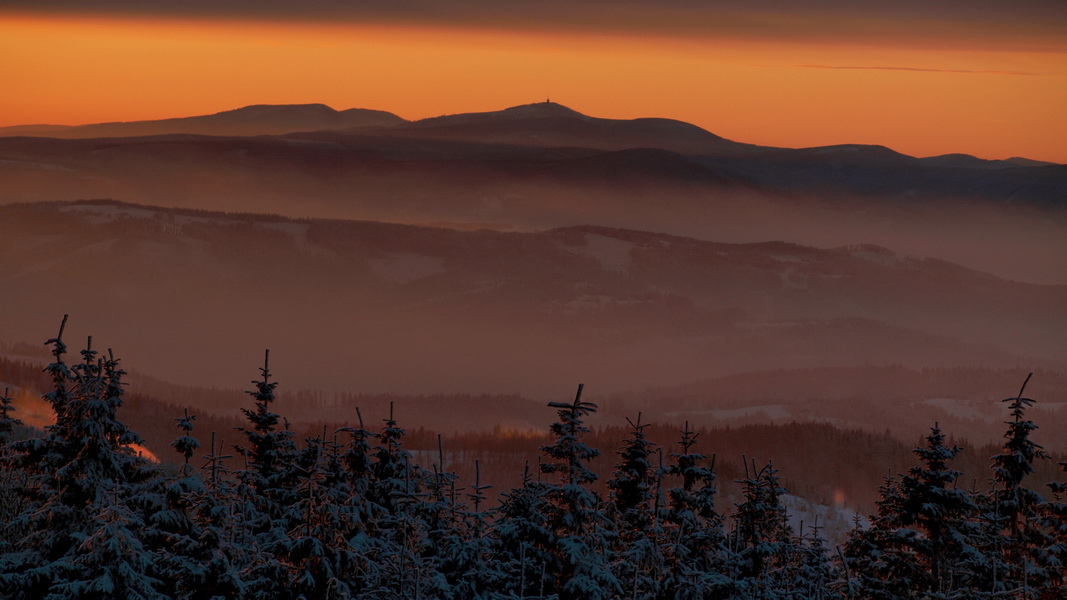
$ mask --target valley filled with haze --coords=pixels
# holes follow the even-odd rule
[[[31,373],[46,361],[39,345],[71,313],[67,337],[92,335],[120,353],[136,397],[127,410],[156,454],[168,451],[170,412],[191,408],[223,432],[238,426],[248,381],[268,347],[285,415],[300,432],[350,422],[358,406],[373,421],[392,409],[429,449],[435,432],[450,436],[457,452],[481,452],[495,481],[513,484],[531,448],[506,449],[544,434],[544,403],[568,395],[579,381],[602,409],[591,419],[613,447],[621,442],[621,423],[637,414],[667,431],[689,421],[729,446],[718,468],[741,473],[740,455],[798,457],[786,481],[811,501],[868,511],[883,470],[904,468],[908,443],[935,421],[969,444],[996,444],[1003,419],[1000,401],[1032,370],[1040,417],[1057,423],[1067,405],[1067,166],[1019,158],[991,161],[963,155],[915,158],[879,146],[847,145],[801,149],[763,147],[730,140],[670,118],[601,119],[545,101],[501,110],[408,121],[384,111],[259,105],[206,116],[68,127],[0,128],[0,310],[3,315],[4,375],[28,421],[41,427],[52,419],[40,398],[48,382]],[[856,466],[840,465],[813,475],[811,460],[829,448],[804,437],[824,427],[864,437],[871,450]],[[787,428],[730,441],[729,427]],[[1067,446],[1062,427],[1039,433],[1054,452]],[[791,441],[787,450],[765,445],[776,436]]]

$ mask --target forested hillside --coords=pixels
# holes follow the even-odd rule
[[[276,410],[276,389],[267,354],[232,445],[197,440],[198,416],[184,412],[173,419],[178,466],[165,468],[134,451],[144,440],[119,417],[127,396],[119,359],[88,344],[69,364],[62,329],[53,340],[47,399],[56,422],[37,432],[20,427],[8,393],[0,404],[3,471],[0,516],[8,525],[0,538],[0,591],[8,598],[451,598],[855,598],[984,597],[1063,598],[1067,592],[1062,565],[1067,556],[1067,485],[1035,474],[1035,467],[1053,460],[1030,436],[1038,426],[1026,416],[1036,402],[1024,395],[1027,383],[1004,403],[1008,428],[984,475],[992,484],[981,489],[960,478],[961,451],[935,423],[905,466],[883,479],[870,525],[854,529],[837,549],[828,545],[818,521],[791,526],[780,463],[751,457],[735,472],[710,457],[729,432],[701,435],[686,422],[669,441],[635,414],[606,469],[593,468],[601,450],[587,421],[599,407],[583,398],[583,385],[573,400],[549,403],[557,416],[545,435],[521,439],[537,449],[517,485],[492,489],[476,457],[473,476],[460,477],[441,453],[416,452],[392,411],[378,428],[360,415],[346,427],[302,438]],[[742,438],[772,437],[781,457],[790,455],[787,428],[737,431]],[[849,435],[825,426],[803,430],[828,441]],[[724,478],[735,478],[739,496],[732,502],[720,494]],[[864,451],[851,447],[852,461]]]

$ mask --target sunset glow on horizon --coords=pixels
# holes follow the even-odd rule
[[[1024,157],[1067,163],[1067,147],[1057,126],[1067,101],[1067,53],[1050,43],[979,49],[970,44],[868,43],[843,38],[774,40],[759,36],[671,36],[661,32],[525,29],[417,23],[362,24],[147,17],[75,16],[0,12],[0,75],[7,91],[0,100],[0,126],[27,124],[77,124],[181,117],[218,112],[252,104],[324,103],[336,109],[361,108],[385,110],[411,120],[453,113],[497,110],[548,98],[591,116],[610,118],[666,117],[686,121],[733,140],[770,146],[805,147],[847,143],[880,144],[917,157],[963,152],[986,158]]]

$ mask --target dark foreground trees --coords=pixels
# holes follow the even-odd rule
[[[699,451],[696,435],[686,423],[674,452],[664,452],[647,437],[639,415],[621,448],[604,497],[591,485],[598,477],[588,464],[600,451],[586,444],[587,418],[598,407],[582,399],[582,386],[572,402],[551,402],[558,415],[536,470],[528,468],[520,486],[491,499],[485,481],[464,482],[447,470],[443,459],[422,466],[404,446],[405,432],[392,414],[374,431],[356,414],[358,425],[299,441],[273,407],[275,386],[266,360],[250,394],[252,402],[235,446],[227,447],[213,435],[210,447],[200,448],[193,434],[195,415],[177,417],[176,465],[164,466],[145,460],[134,449],[141,440],[118,419],[124,391],[118,360],[87,345],[76,364],[68,365],[61,329],[52,346],[50,401],[57,421],[40,435],[11,442],[16,422],[7,394],[0,398],[3,533],[0,537],[0,597],[13,600],[66,599],[502,599],[535,598],[572,599],[1067,598],[1064,563],[1067,558],[1067,485],[1053,484],[1051,502],[1026,485],[1033,463],[1046,455],[1029,437],[1036,426],[1024,416],[1032,401],[1021,394],[1008,400],[1011,417],[1002,452],[992,459],[989,492],[965,489],[951,464],[958,451],[935,424],[909,472],[887,478],[871,526],[854,530],[842,548],[828,548],[816,525],[795,531],[788,523],[783,490],[773,465],[748,461],[737,504],[720,506],[713,461]]]

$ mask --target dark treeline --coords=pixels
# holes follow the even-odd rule
[[[281,387],[273,403],[275,412],[294,418],[291,427],[298,440],[320,436],[344,438],[336,430],[355,418],[357,406],[368,423],[380,423],[394,405],[398,422],[419,424],[407,428],[405,446],[423,462],[436,458],[442,433],[445,467],[467,481],[473,478],[475,460],[480,460],[481,476],[502,491],[519,485],[525,462],[536,465],[540,446],[552,441],[547,428],[530,429],[525,423],[540,423],[545,417],[544,404],[518,396],[461,394],[423,395],[326,393],[305,390],[287,391]],[[820,422],[751,423],[733,426],[694,411],[689,424],[716,459],[720,496],[732,501],[739,496],[745,456],[764,460],[773,458],[786,488],[810,501],[872,513],[884,475],[906,469],[913,461],[912,447],[923,440],[912,425],[903,443],[898,435]],[[130,391],[124,395],[123,421],[141,435],[148,449],[165,462],[171,460],[175,416],[187,408],[197,413],[196,430],[190,434],[206,447],[213,432],[219,443],[230,445],[237,440],[235,430],[243,425],[240,409],[247,405],[247,396],[238,390],[171,384],[138,374]],[[630,433],[624,419],[642,412],[649,425],[646,431],[664,457],[678,450],[678,427],[685,422],[665,417],[661,401],[633,404],[624,414],[617,397],[610,396],[599,407],[585,440],[593,447],[608,450],[619,448]],[[999,452],[999,444],[975,444],[960,432],[960,421],[947,428],[951,441],[965,448],[953,461],[968,486],[989,489],[989,457]],[[853,370],[810,370],[812,376],[798,381],[795,387],[811,384],[812,394],[829,395],[834,387],[851,397],[832,405],[841,414],[878,403],[859,397],[862,388]],[[41,360],[0,357],[0,380],[16,386],[17,401],[29,402],[52,384]],[[1026,372],[963,369],[946,383],[943,375],[955,371],[930,369],[920,373],[934,383],[917,397],[938,393],[949,397],[954,382],[975,379],[995,391],[1023,378]],[[740,376],[713,380],[723,385],[704,406],[730,406],[729,400],[744,397],[765,402],[782,386],[769,387],[759,376]],[[872,378],[876,385],[889,373],[901,382],[902,391],[917,372],[893,367],[855,369]],[[1061,382],[1058,374],[1038,371],[1028,388],[1042,391],[1042,402],[1063,395],[1046,381]],[[1051,460],[1037,461],[1033,478],[1049,482],[1057,477],[1057,464],[1067,457],[1053,451]],[[616,459],[614,452],[605,452],[589,462],[593,471],[609,473]],[[1049,448],[1061,448],[1063,435],[1044,427],[1039,438]],[[914,407],[890,407],[901,413],[899,429],[918,420]],[[609,493],[605,477],[591,484],[601,494]],[[18,354],[36,355],[29,346],[21,346]],[[453,425],[464,420],[475,424],[461,430]],[[1044,411],[1043,419],[1056,419],[1057,413]],[[315,412],[316,405],[329,405],[331,410]],[[947,416],[934,412],[926,423]],[[844,381],[836,386],[829,382],[839,375]],[[308,422],[308,415],[331,417]],[[38,411],[51,410],[39,401]],[[192,407],[211,407],[210,413]],[[979,395],[972,384],[970,396]],[[487,423],[504,423],[489,429]]]
[[[614,454],[610,473],[602,478],[592,467],[599,454],[587,420],[598,406],[582,399],[582,386],[572,401],[549,403],[558,416],[545,437],[524,439],[540,446],[537,460],[527,465],[518,484],[495,496],[475,461],[474,477],[459,478],[433,450],[411,451],[408,436],[391,413],[379,428],[371,428],[358,413],[351,426],[302,440],[275,409],[276,385],[265,359],[241,427],[224,446],[214,435],[205,447],[194,437],[197,415],[179,414],[173,443],[180,463],[170,469],[144,459],[131,448],[144,440],[117,417],[126,395],[119,360],[88,345],[70,365],[61,331],[53,341],[47,400],[55,414],[55,425],[22,437],[7,392],[0,403],[3,471],[0,483],[0,597],[14,599],[398,599],[551,598],[555,599],[1000,598],[1067,598],[1064,564],[1067,554],[1067,484],[1049,483],[1050,499],[1033,488],[1035,465],[1049,457],[1029,436],[1037,426],[1024,413],[1034,403],[1021,392],[1008,400],[1007,432],[987,471],[990,484],[980,489],[962,481],[955,462],[961,450],[935,425],[913,454],[911,468],[883,480],[870,526],[855,528],[839,547],[828,546],[816,521],[798,531],[790,526],[783,501],[786,493],[775,465],[750,460],[736,474],[739,496],[731,507],[722,501],[716,463],[700,434],[685,425],[661,458],[651,427],[636,416]]]

